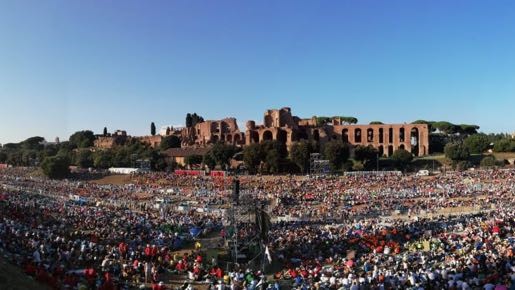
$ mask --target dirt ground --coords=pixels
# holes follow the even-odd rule
[[[106,176],[99,179],[90,181],[92,183],[103,185],[112,184],[117,185],[121,185],[131,183],[131,180],[130,175],[108,175],[110,176]]]

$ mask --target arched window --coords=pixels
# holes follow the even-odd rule
[[[405,142],[405,130],[404,128],[400,128],[399,131],[399,142]]]
[[[268,141],[273,140],[273,135],[271,131],[267,130],[263,133],[263,141]]]
[[[367,142],[373,142],[374,140],[374,133],[372,128],[368,128],[367,131]]]
[[[355,136],[355,143],[361,143],[362,140],[361,135],[361,129],[357,128],[356,130],[355,128],[354,136],[355,134],[354,138]]]
[[[342,132],[342,140],[344,143],[348,143],[349,142],[348,133],[348,129],[343,129]]]

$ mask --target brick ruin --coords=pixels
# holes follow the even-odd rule
[[[348,124],[338,117],[329,118],[325,123],[319,124],[316,117],[304,119],[292,115],[290,108],[286,107],[279,109],[271,109],[264,112],[263,124],[257,125],[253,120],[246,122],[246,132],[240,132],[235,118],[227,118],[220,120],[210,120],[195,124],[195,126],[188,128],[178,128],[169,130],[168,134],[178,136],[181,140],[181,148],[202,148],[218,142],[239,146],[243,146],[268,140],[276,140],[283,143],[289,148],[294,142],[304,140],[313,140],[322,144],[332,140],[337,140],[354,145],[370,145],[378,149],[381,155],[390,156],[398,149],[404,149],[418,156],[428,155],[429,149],[429,129],[427,124],[380,124],[360,125]],[[121,133],[116,133],[111,136],[99,136],[94,145],[103,148],[109,148],[116,145],[121,141],[131,137]],[[158,147],[163,135],[134,137],[145,143],[149,144],[153,147]]]
[[[182,147],[195,146],[200,147],[215,143],[220,141],[229,144],[240,146],[245,145],[245,134],[239,130],[237,123],[235,118],[227,118],[220,120],[208,120],[197,124],[191,128],[182,128],[181,133]]]
[[[278,110],[267,110],[264,115],[264,121],[262,125],[256,126],[254,121],[247,122],[246,140],[246,144],[258,143],[268,140],[275,140],[285,143],[288,148],[294,142],[302,140],[312,140],[323,143],[333,140],[339,140],[352,145],[371,145],[378,150],[381,155],[390,156],[398,149],[404,149],[412,153],[416,156],[420,156],[427,155],[429,151],[429,127],[425,124],[383,124],[357,125],[345,124],[339,117],[331,118],[328,123],[318,124],[316,118],[306,119],[301,119],[291,114],[291,109],[286,107]]]
[[[117,146],[124,145],[130,137],[130,136],[127,135],[126,131],[120,130],[118,130],[113,133],[106,136],[101,135],[97,135],[95,140],[94,142],[94,146],[98,148],[111,148]]]

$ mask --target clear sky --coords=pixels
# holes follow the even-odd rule
[[[515,132],[515,1],[434,1],[369,1],[365,0],[305,1],[219,1],[127,1],[46,1],[0,0],[0,143],[16,142],[37,134],[51,140],[58,136],[65,140],[74,131],[89,128],[99,134],[106,125],[110,131],[123,128],[133,135],[148,134],[150,121],[154,121],[158,128],[163,125],[184,124],[185,112],[196,112],[209,120],[233,115],[241,123],[253,118],[260,124],[266,108],[291,107],[294,114],[304,118],[319,115],[355,115],[363,124],[371,121],[394,122],[410,122],[417,119],[446,120],[457,123],[476,123],[486,132]]]

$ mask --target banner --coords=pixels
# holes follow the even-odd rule
[[[174,171],[174,174],[184,176],[201,176],[205,174],[205,172],[201,170],[184,170],[178,169]]]

